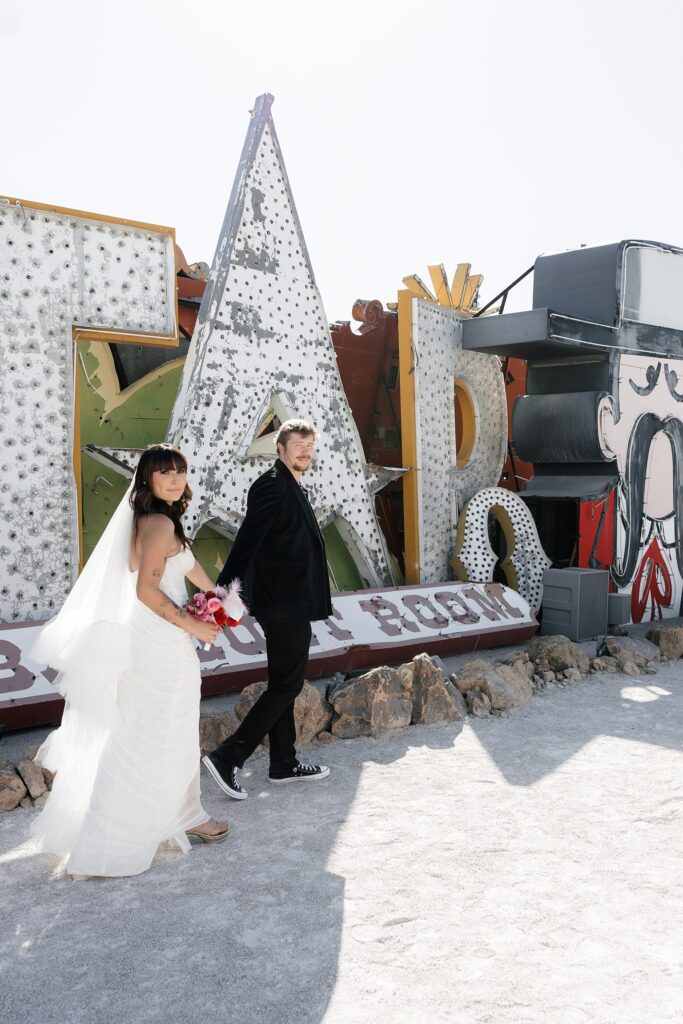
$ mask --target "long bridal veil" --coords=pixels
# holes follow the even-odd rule
[[[134,514],[129,501],[131,486],[120,503],[60,611],[42,630],[30,653],[31,658],[58,671],[56,686],[66,701],[60,729],[53,731],[40,749],[36,759],[56,775],[53,795],[35,824],[34,835],[39,842],[49,835],[49,849],[61,851],[70,850],[88,805],[101,753],[117,717],[116,692],[118,680],[130,667],[131,659],[129,622],[135,598],[134,578],[128,567]]]

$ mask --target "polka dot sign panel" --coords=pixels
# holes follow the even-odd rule
[[[120,340],[131,335],[170,341],[175,337],[175,276],[172,232],[4,199],[0,203],[0,437],[2,444],[0,499],[0,619],[7,621],[47,618],[58,609],[76,577],[78,566],[78,508],[73,469],[74,341],[82,333],[102,331],[102,337]]]
[[[275,458],[274,434],[269,441],[258,437],[270,412],[286,411],[313,422],[321,434],[313,468],[307,473],[304,481],[319,521],[336,523],[367,585],[388,585],[395,582],[365,475],[365,458],[336,364],[336,356],[299,221],[270,112],[272,96],[258,98],[185,367],[168,435],[189,456],[194,497],[187,527],[194,533],[208,521],[232,531],[245,512],[248,488]]]

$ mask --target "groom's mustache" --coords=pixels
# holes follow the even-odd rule
[[[674,481],[674,510],[675,550],[679,571],[683,577],[683,551],[681,547],[681,529],[683,525],[683,479],[681,473],[683,466],[683,422],[672,415],[663,419],[655,413],[649,412],[640,416],[635,424],[629,440],[622,486],[626,497],[625,507],[621,509],[620,514],[625,528],[626,542],[621,571],[613,570],[613,581],[620,587],[628,586],[634,576],[640,551],[640,538],[645,502],[646,474],[651,446],[656,436],[661,432],[665,433],[671,443]]]

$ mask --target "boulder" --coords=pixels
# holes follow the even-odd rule
[[[41,769],[47,790],[51,791],[54,778],[54,773],[41,765]],[[35,763],[35,759],[40,748],[39,745],[33,745],[25,750],[22,760],[29,760]]]
[[[295,745],[298,747],[308,743],[321,733],[325,732],[330,726],[333,715],[332,707],[318,690],[318,689],[306,681],[302,690],[295,701],[294,712],[296,731]]]
[[[565,679],[569,681],[574,682],[580,681],[582,677],[580,671],[575,668],[570,668],[563,671],[563,675]]]
[[[537,636],[531,642],[529,648],[529,655],[532,661],[536,663],[537,668],[548,669],[560,673],[569,668],[577,668],[583,675],[589,671],[590,663],[589,659],[578,646],[565,636],[559,635],[551,635],[549,636]]]
[[[296,731],[295,743],[297,747],[309,743],[318,733],[328,729],[332,720],[332,707],[314,686],[305,680],[301,693],[297,696],[294,706],[294,715]],[[241,693],[235,707],[237,718],[242,721],[266,689],[267,683],[261,682],[247,686]],[[268,738],[264,737],[263,745],[268,748]]]
[[[17,766],[16,770],[23,781],[31,798],[34,800],[48,791],[42,768],[32,760],[24,758]]]
[[[606,655],[617,659],[622,658],[622,662],[630,660],[640,667],[644,667],[647,663],[654,660],[658,661],[660,657],[660,650],[655,644],[645,638],[626,636],[609,636],[605,637],[598,651],[598,655]]]
[[[540,675],[534,674],[532,681],[532,688],[535,693],[540,692],[547,687],[546,681]]]
[[[511,666],[501,663],[491,663],[478,658],[460,667],[455,682],[458,689],[466,695],[472,689],[481,690],[488,698],[491,708],[501,711],[507,711],[525,705],[531,698],[533,690],[531,680],[525,671],[520,672]]]
[[[647,660],[637,652],[626,650],[621,650],[617,652],[614,660],[616,661],[620,671],[626,674],[634,674],[630,669],[635,669],[636,673],[645,667]]]
[[[426,654],[417,654],[411,663],[412,669],[412,724],[433,724],[452,721],[464,721],[467,714],[466,703],[462,695],[445,675],[441,668]],[[409,667],[401,666],[398,673]]]
[[[514,651],[501,658],[500,662],[514,668],[518,671],[527,675],[532,681],[535,673],[534,665],[525,649],[521,651]]]
[[[491,704],[487,695],[482,691],[476,688],[472,688],[466,691],[466,701],[469,714],[475,717],[488,717],[491,711]]]
[[[10,761],[4,758],[0,758],[0,812],[11,810],[18,806],[27,795],[27,788]]]
[[[639,667],[633,661],[629,661],[621,666],[621,670],[623,674],[630,676],[638,676],[642,674],[644,670]]]
[[[201,755],[212,751],[230,735],[235,731],[239,724],[236,716],[231,710],[223,713],[212,711],[200,711],[199,732]]]
[[[235,706],[235,712],[239,721],[242,722],[256,702],[265,691],[267,687],[267,682],[259,682],[246,686],[240,693]]]
[[[482,689],[483,684],[487,673],[490,670],[492,663],[482,659],[473,659],[460,666],[452,678],[455,685],[460,692],[465,696],[470,689]]]
[[[412,715],[412,670],[403,666],[403,671],[383,666],[341,684],[330,691],[330,701],[335,713],[331,729],[334,735],[344,738],[362,735],[379,736],[388,731],[402,728],[410,724]]]
[[[314,742],[323,745],[327,745],[331,743],[336,741],[338,737],[328,731],[321,731],[315,738]]]
[[[652,641],[659,649],[661,658],[668,660],[678,660],[683,654],[683,627],[670,627],[658,626],[650,629],[646,635],[648,640]]]
[[[596,672],[602,672],[615,673],[619,671],[619,665],[615,658],[608,656],[599,656],[592,659],[591,664],[591,668]]]

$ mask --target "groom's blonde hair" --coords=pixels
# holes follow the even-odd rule
[[[276,436],[276,446],[280,444],[286,447],[287,441],[290,435],[294,433],[300,434],[305,437],[313,437],[316,441],[320,435],[311,422],[302,419],[295,418],[285,421],[280,427]]]

